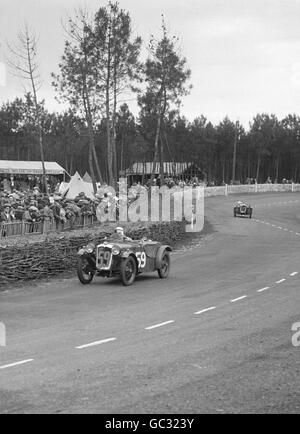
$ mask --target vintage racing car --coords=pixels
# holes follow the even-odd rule
[[[253,208],[248,204],[243,203],[245,202],[239,201],[234,205],[234,217],[241,216],[249,216],[249,218],[252,218]]]
[[[82,284],[89,284],[95,275],[105,277],[120,277],[123,285],[128,286],[134,282],[137,275],[141,273],[157,271],[160,278],[167,278],[170,270],[170,252],[172,251],[171,246],[145,239],[140,240],[120,241],[112,241],[108,239],[103,241],[99,245],[89,244],[78,250],[78,261],[77,274],[79,279]]]

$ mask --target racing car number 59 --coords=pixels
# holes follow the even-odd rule
[[[145,252],[136,252],[136,257],[138,261],[138,268],[144,268],[146,265],[146,256]]]

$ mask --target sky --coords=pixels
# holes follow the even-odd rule
[[[149,42],[151,34],[160,35],[161,16],[163,13],[170,33],[179,37],[181,53],[186,59],[192,74],[190,82],[193,86],[190,95],[183,98],[181,112],[190,122],[202,114],[210,121],[217,125],[226,115],[233,121],[239,120],[246,128],[257,113],[274,113],[281,119],[289,113],[299,113],[300,107],[300,0],[123,0],[119,0],[120,7],[128,11],[132,19],[134,34],[142,37],[145,45]],[[0,104],[23,94],[24,83],[12,76],[5,63],[8,42],[14,42],[18,32],[25,22],[31,25],[39,36],[39,60],[43,83],[39,97],[45,99],[48,110],[62,111],[65,107],[55,101],[55,93],[51,85],[51,72],[58,72],[58,64],[63,53],[65,35],[61,22],[79,6],[85,6],[92,12],[101,6],[106,6],[108,2],[101,0],[0,0]],[[130,97],[127,104],[136,116],[138,114],[137,107]]]

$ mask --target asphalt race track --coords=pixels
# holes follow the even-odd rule
[[[124,288],[118,280],[106,281],[96,277],[90,286],[82,286],[76,278],[46,281],[19,289],[0,293],[0,321],[6,324],[7,346],[0,348],[0,413],[7,413],[188,413],[233,413],[272,412],[300,413],[300,348],[292,345],[292,325],[300,320],[300,193],[248,195],[210,198],[205,201],[206,216],[214,230],[188,248],[182,247],[172,254],[172,270],[168,280],[160,280],[155,273],[139,277],[132,287]],[[233,202],[237,199],[249,200],[254,209],[253,219],[233,217]]]

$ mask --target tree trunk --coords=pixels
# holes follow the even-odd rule
[[[31,50],[28,33],[26,31],[26,39],[27,57],[29,72],[30,80],[33,93],[33,97],[35,109],[35,117],[36,125],[38,129],[38,137],[42,167],[42,183],[45,190],[46,194],[48,194],[48,186],[46,180],[46,173],[44,161],[43,138],[41,120],[39,110],[36,86],[34,75],[34,71],[32,61],[32,55]]]
[[[102,185],[103,182],[103,179],[99,164],[99,163],[96,151],[94,136],[94,132],[93,134],[92,151],[95,164],[98,177],[99,181]]]
[[[95,194],[97,190],[95,174],[93,166],[93,160],[94,160],[98,176],[100,182],[102,182],[102,177],[96,152],[95,146],[95,142],[94,127],[91,108],[89,95],[86,83],[86,77],[84,77],[83,95],[83,100],[86,120],[88,128],[89,142],[89,154],[88,158],[90,171],[91,171],[91,175],[93,186],[94,192]]]
[[[91,175],[94,193],[96,193],[97,189],[96,183],[94,170],[93,163],[93,148],[94,138],[94,134],[93,130],[90,125],[88,125],[89,143],[89,149],[88,156],[89,168]]]
[[[40,154],[41,158],[43,175],[42,176],[42,182],[45,193],[48,194],[48,186],[46,178],[46,174],[44,158],[43,139],[43,135],[42,131],[41,122],[39,118],[38,119],[38,126],[39,142]]]
[[[73,164],[74,156],[72,152],[70,159],[70,166],[69,171],[70,169],[69,173],[71,174],[73,171]]]
[[[145,175],[145,160],[143,163],[142,178],[142,185],[144,185]]]
[[[113,131],[112,138],[112,147],[113,165],[113,176],[114,182],[116,182],[118,178],[118,166],[117,155],[116,146],[115,131]],[[112,186],[115,187],[115,184]]]
[[[114,82],[113,84],[114,88],[113,87],[114,95],[113,109],[112,118],[112,139],[111,146],[112,144],[113,164],[113,175],[115,182],[118,178],[118,162],[117,158],[116,139],[116,122],[117,100],[117,82],[116,69],[116,65],[114,65],[114,76],[113,74]],[[114,189],[117,185],[113,185]]]
[[[107,163],[108,179],[108,183],[109,185],[113,185],[114,181],[113,176],[113,156],[111,142],[110,127],[109,110],[109,106],[106,111],[107,119],[106,118],[107,146]]]
[[[278,182],[279,176],[279,158],[278,156],[276,163],[276,169],[275,180],[276,178]]]
[[[93,155],[94,137],[94,133],[93,124],[91,116],[90,109],[88,102],[88,96],[86,92],[86,85],[83,91],[83,100],[85,111],[86,120],[87,124],[89,140],[88,159],[90,174],[92,179],[93,189],[95,194],[97,189],[93,164]]]
[[[160,186],[164,185],[164,148],[162,138],[160,134]]]
[[[260,171],[260,167],[261,159],[260,152],[259,152],[257,164],[256,176],[256,180],[258,184],[259,173]]]
[[[85,87],[85,107],[87,122],[88,125],[90,142],[92,157],[94,160],[96,168],[99,181],[102,183],[102,178],[101,171],[99,165],[98,158],[96,153],[95,142],[94,128],[92,116],[91,111],[90,101],[86,85]],[[96,193],[97,187],[96,188],[96,183],[95,174],[93,179],[93,176],[92,179],[94,189],[94,193]]]
[[[236,124],[235,132],[234,143],[233,157],[232,174],[232,179],[234,185],[236,174],[236,158],[237,140],[237,131],[238,125]]]
[[[248,152],[247,165],[247,176],[250,180],[251,176],[251,169],[250,160],[250,156]]]
[[[159,113],[157,121],[156,135],[155,136],[154,151],[153,164],[151,176],[151,184],[152,186],[155,175],[156,164],[158,157],[158,143],[160,132],[161,121],[161,117],[160,113]]]
[[[123,166],[124,150],[124,131],[122,131],[121,146],[120,164],[120,170],[123,171]]]
[[[111,140],[111,136],[110,113],[110,93],[111,79],[110,81],[111,75],[111,29],[110,27],[108,37],[107,66],[106,89],[106,123],[107,145],[107,161],[108,177],[108,181],[109,185],[114,185],[113,164],[113,154]]]

